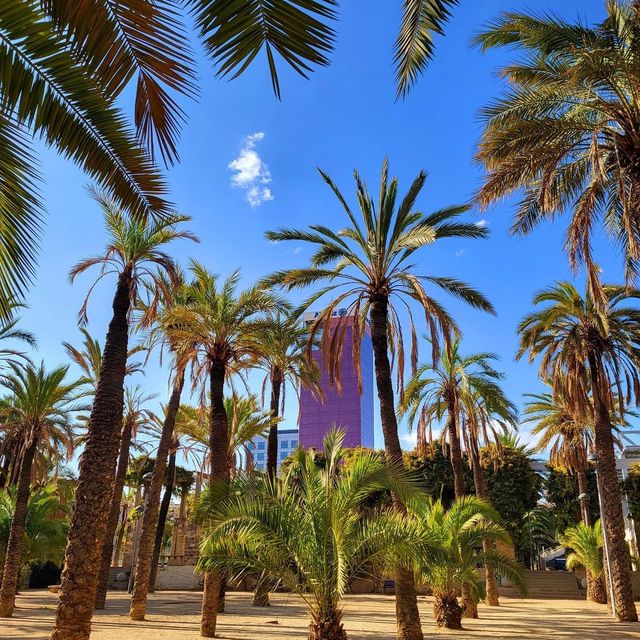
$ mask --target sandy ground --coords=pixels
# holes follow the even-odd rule
[[[597,640],[640,639],[640,624],[615,624],[608,619],[606,607],[573,600],[527,600],[502,598],[500,608],[491,608],[480,605],[480,620],[465,620],[465,632],[440,631],[434,626],[431,597],[420,597],[420,610],[426,639],[492,640],[532,638],[536,640]],[[129,601],[125,593],[109,592],[108,608],[94,617],[92,640],[185,640],[198,638],[200,598],[197,592],[159,592],[150,596],[147,620],[143,622],[129,622],[127,614]],[[249,593],[230,593],[227,597],[227,612],[219,617],[219,638],[231,640],[301,640],[307,637],[307,620],[303,603],[294,596],[279,594],[272,598],[273,606],[266,610],[251,608]],[[346,597],[344,621],[351,640],[395,640],[394,596],[362,595]],[[57,597],[44,591],[32,591],[19,596],[13,619],[0,620],[0,640],[16,639],[48,640]]]

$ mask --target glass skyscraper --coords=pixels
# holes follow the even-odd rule
[[[316,399],[308,389],[301,389],[299,424],[299,432],[300,444],[304,447],[321,448],[325,434],[335,426],[345,432],[344,446],[352,447],[361,446],[373,448],[374,444],[373,411],[373,355],[371,339],[368,327],[362,339],[360,362],[362,377],[362,394],[358,393],[357,374],[352,359],[353,335],[353,327],[347,326],[344,338],[344,345],[341,356],[341,372],[342,390],[340,394],[330,385],[328,372],[322,365],[320,349],[314,350],[313,355],[321,370],[321,384],[324,391],[324,399]],[[335,312],[335,318],[331,320],[330,330],[334,330],[341,318],[346,317],[346,310],[342,309]],[[305,314],[304,320],[312,322],[315,314]]]
[[[277,465],[279,467],[283,460],[291,454],[295,450],[298,445],[298,430],[294,429],[283,429],[278,431],[278,450]],[[247,447],[252,459],[253,467],[257,470],[262,472],[266,471],[267,446],[267,439],[259,436],[248,443]]]

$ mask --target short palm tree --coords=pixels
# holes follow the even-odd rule
[[[448,344],[435,363],[420,366],[407,386],[400,403],[400,413],[408,415],[409,425],[417,423],[418,441],[426,448],[426,428],[431,433],[433,421],[441,422],[447,416],[442,440],[448,442],[449,455],[453,472],[456,498],[463,497],[465,490],[461,441],[465,441],[473,473],[476,495],[486,501],[487,493],[481,467],[479,451],[482,442],[487,443],[496,439],[498,431],[517,426],[517,412],[514,405],[507,399],[500,385],[503,375],[492,366],[497,355],[486,352],[482,352],[465,355],[460,352],[460,340],[456,339]],[[487,592],[487,602],[494,607],[499,603],[496,582],[492,568],[488,567],[486,572]],[[476,608],[465,587],[465,612],[477,618]],[[486,552],[490,549],[490,540],[484,542]]]
[[[0,617],[10,617],[14,611],[16,588],[23,556],[23,547],[33,464],[36,453],[56,432],[70,430],[76,412],[82,408],[78,403],[78,390],[83,380],[67,381],[68,367],[59,367],[47,372],[43,363],[36,367],[30,364],[23,366],[14,363],[10,367],[10,373],[3,377],[2,383],[11,395],[11,400],[4,410],[7,416],[7,424],[13,425],[20,433],[20,470],[16,486],[15,505],[7,547],[0,589]],[[73,438],[69,436],[69,442],[73,443]]]
[[[412,334],[411,361],[413,369],[418,363],[417,335],[408,301],[414,301],[423,312],[436,358],[439,334],[449,335],[455,328],[454,321],[436,299],[427,293],[424,285],[435,285],[474,307],[493,312],[493,308],[483,295],[467,285],[453,278],[423,275],[412,260],[429,245],[444,238],[485,238],[488,231],[476,224],[458,221],[468,207],[449,207],[425,216],[415,205],[427,177],[423,171],[419,174],[404,197],[398,202],[398,179],[389,180],[386,160],[382,170],[378,204],[374,200],[357,172],[355,178],[359,215],[353,213],[345,198],[327,174],[321,174],[336,196],[348,219],[348,226],[336,232],[322,225],[315,225],[304,231],[287,229],[266,233],[269,239],[312,243],[317,248],[308,267],[277,272],[267,282],[281,285],[289,290],[319,284],[326,285],[303,304],[307,309],[326,294],[333,298],[318,315],[310,330],[311,341],[322,330],[323,366],[328,369],[330,382],[340,387],[340,356],[347,331],[353,335],[353,363],[360,377],[360,348],[363,337],[369,330],[373,346],[376,380],[386,455],[390,462],[399,463],[402,458],[395,407],[390,352],[395,353],[399,388],[403,386],[405,355],[399,310],[407,310]],[[396,577],[398,636],[401,640],[422,640],[413,575],[401,571]],[[335,321],[334,311],[346,305],[350,313]]]
[[[380,511],[364,519],[361,507],[366,498],[382,489],[411,490],[411,483],[390,468],[373,452],[363,453],[347,467],[341,468],[343,434],[332,432],[325,438],[324,452],[327,465],[322,468],[315,464],[314,452],[299,449],[294,453],[292,463],[280,480],[266,475],[251,474],[238,478],[229,499],[214,509],[212,521],[202,544],[198,568],[203,571],[224,569],[239,574],[265,571],[267,575],[301,596],[307,606],[311,620],[309,638],[313,640],[344,640],[347,636],[342,623],[341,599],[347,591],[351,580],[371,561],[391,562],[401,556],[405,561],[409,553],[425,544],[406,527],[404,518],[394,510]]]
[[[460,630],[463,610],[456,599],[463,585],[470,587],[474,599],[479,599],[483,591],[476,568],[491,566],[496,572],[509,578],[523,593],[527,590],[522,569],[512,558],[492,549],[483,549],[483,540],[510,543],[510,536],[500,524],[497,512],[485,501],[475,496],[466,496],[457,499],[447,511],[440,501],[412,501],[409,506],[409,517],[433,545],[424,556],[418,555],[416,563],[418,577],[432,587],[434,599],[434,615],[438,626]]]
[[[640,13],[637,1],[612,0],[606,3],[607,17],[596,25],[568,22],[553,14],[508,12],[496,19],[475,41],[484,50],[497,47],[513,47],[520,56],[503,69],[503,75],[509,82],[509,89],[483,112],[486,123],[477,156],[488,172],[477,198],[482,205],[489,205],[514,192],[525,192],[516,209],[512,232],[526,235],[542,221],[552,221],[558,213],[570,212],[566,248],[572,265],[586,264],[592,288],[597,289],[598,269],[592,250],[594,228],[600,223],[623,249],[628,282],[637,277],[640,257],[640,228],[635,214],[640,200],[640,173],[637,168],[640,151],[637,141],[640,119],[636,91],[640,72],[633,63],[640,38]]]
[[[68,529],[68,517],[70,513],[69,505],[62,503],[55,484],[50,484],[44,487],[38,488],[32,491],[27,504],[22,557],[22,567],[37,563],[53,562],[57,564],[61,562],[64,556],[64,551]],[[6,550],[10,534],[12,518],[16,507],[16,493],[11,489],[0,491],[0,561],[4,562]]]
[[[613,432],[615,425],[624,420],[627,399],[633,399],[640,384],[640,311],[630,303],[640,296],[639,292],[618,286],[603,286],[604,303],[597,304],[589,292],[583,297],[571,283],[561,282],[537,294],[533,301],[538,308],[523,319],[519,326],[520,346],[518,358],[528,352],[530,361],[540,358],[540,375],[568,405],[575,420],[594,425],[594,449],[597,456],[596,466],[601,486],[606,532],[610,550],[611,572],[617,617],[625,621],[637,621],[629,568],[629,556],[625,541],[620,489],[617,476]]]
[[[120,443],[129,334],[129,317],[143,285],[162,287],[158,272],[164,272],[170,279],[176,276],[176,265],[163,248],[176,239],[195,239],[193,235],[178,228],[189,217],[169,214],[156,222],[144,223],[123,213],[108,199],[97,193],[96,198],[104,211],[108,242],[103,254],[84,260],[73,267],[70,274],[71,281],[93,266],[100,265],[102,271],[96,282],[92,285],[80,311],[80,320],[86,320],[88,299],[96,284],[109,273],[117,276],[117,284],[112,306],[113,313],[107,333],[97,387],[89,421],[85,447],[79,466],[78,491],[85,499],[76,502],[71,523],[61,587],[62,596],[57,610],[53,637],[88,637],[99,575],[101,546],[94,541],[104,539],[110,508]]]
[[[201,399],[209,398],[209,453],[210,483],[217,487],[227,485],[229,478],[229,423],[224,404],[224,387],[230,376],[253,365],[261,354],[256,338],[258,324],[265,314],[285,310],[287,304],[263,286],[253,286],[238,292],[240,273],[235,272],[222,282],[198,263],[192,262],[191,269],[193,276],[183,303],[175,306],[168,312],[165,320],[168,339],[177,344],[191,344],[195,351],[192,367],[194,388],[201,388]],[[204,637],[214,637],[221,577],[221,573],[213,571],[206,577],[201,632]],[[177,362],[178,367],[187,360],[191,361],[192,353],[180,353]],[[139,614],[132,608],[132,618]]]
[[[592,527],[582,521],[566,530],[559,540],[562,545],[571,550],[566,560],[568,570],[578,567],[584,567],[588,573],[587,590],[587,600],[602,604],[607,604],[607,594],[604,577],[603,548],[603,540],[600,520],[597,520]]]

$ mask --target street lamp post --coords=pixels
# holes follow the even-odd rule
[[[597,466],[598,457],[595,452],[588,455],[588,461],[596,464],[595,470],[598,496],[600,512],[600,516],[604,547],[605,562],[607,569],[607,580],[611,605],[612,618],[617,619],[612,576],[611,569],[611,564],[609,550],[608,536],[602,497],[601,488]]]

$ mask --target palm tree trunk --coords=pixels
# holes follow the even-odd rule
[[[270,374],[271,382],[270,413],[274,421],[269,430],[267,448],[267,461],[266,465],[267,473],[271,479],[275,479],[277,473],[278,453],[278,426],[276,420],[279,415],[280,398],[282,382],[282,375],[278,367],[274,366]],[[269,597],[269,577],[263,572],[259,577],[255,588],[252,606],[261,607],[266,607],[270,606]]]
[[[161,490],[166,478],[167,460],[173,439],[176,417],[180,404],[181,395],[184,384],[184,368],[176,371],[172,392],[167,407],[155,460],[152,478],[149,487],[143,515],[142,526],[138,547],[133,590],[130,606],[130,619],[140,621],[145,619],[147,594],[158,516]]]
[[[37,447],[37,434],[31,433],[31,441],[25,451],[21,464],[16,496],[15,507],[10,527],[9,537],[5,554],[5,559],[0,590],[0,617],[11,617],[15,606],[15,598],[21,569],[28,503],[30,492],[30,484],[33,461]]]
[[[155,587],[160,556],[166,523],[175,481],[176,469],[176,452],[174,447],[170,455],[167,473],[167,482],[161,504],[159,513],[153,552],[152,560],[149,577],[148,590],[151,594],[155,591]]]
[[[588,356],[591,377],[595,415],[595,447],[597,458],[596,468],[599,475],[600,489],[602,496],[604,527],[603,534],[607,536],[609,556],[611,567],[610,577],[612,584],[616,615],[619,621],[637,621],[638,618],[634,602],[630,571],[630,559],[625,539],[625,533],[621,494],[617,475],[611,421],[606,399],[609,390],[604,388],[606,378],[598,355],[592,352]]]
[[[308,640],[347,640],[347,634],[342,623],[342,611],[334,606],[325,609],[319,618],[311,620]]]
[[[119,451],[124,399],[124,384],[128,345],[128,316],[132,281],[130,268],[126,268],[120,275],[113,303],[113,314],[107,333],[98,383],[90,418],[87,440],[80,460],[79,477],[74,508],[69,533],[59,599],[51,640],[89,640],[101,560],[101,556],[112,499],[117,459]]]
[[[370,316],[372,341],[377,390],[380,406],[381,422],[385,445],[385,453],[388,464],[403,465],[402,450],[400,444],[395,409],[391,370],[388,354],[387,322],[388,318],[388,298],[382,294],[371,298]],[[397,631],[398,640],[423,640],[413,571],[407,567],[397,567],[395,575]],[[405,511],[405,507],[395,494],[393,500],[394,507],[399,511]]]
[[[114,539],[118,525],[122,496],[128,468],[129,453],[132,437],[132,431],[133,425],[131,420],[126,420],[123,426],[121,438],[120,450],[110,513],[102,552],[100,573],[96,595],[95,609],[105,609],[109,576],[113,553]]]
[[[475,491],[477,497],[489,502],[484,479],[482,472],[478,450],[472,446],[471,457]],[[485,602],[490,606],[499,606],[499,598],[497,582],[494,570],[492,566],[485,566],[485,589],[486,593]],[[483,537],[483,553],[487,553],[492,550],[492,544]]]
[[[581,515],[582,520],[586,526],[591,526],[590,519],[588,485],[586,471],[578,471],[577,475],[579,496],[587,496],[579,500],[580,503]]]
[[[228,419],[224,405],[224,385],[226,373],[225,363],[214,359],[211,363],[210,376],[210,399],[211,403],[209,420],[210,434],[209,448],[210,462],[210,488],[220,487],[221,496],[224,492],[224,486],[228,481],[229,477],[228,454],[229,446]],[[201,627],[201,637],[214,637],[220,603],[220,594],[223,578],[223,572],[219,570],[212,570],[205,575]]]
[[[464,470],[460,441],[456,421],[456,410],[451,402],[447,412],[447,430],[449,438],[449,447],[450,459],[453,473],[454,483],[454,490],[456,499],[461,498],[465,493]]]
[[[589,571],[587,571],[587,600],[600,604],[607,604],[607,591],[604,578],[605,575],[595,576]]]
[[[448,629],[462,630],[462,615],[463,611],[457,600],[455,594],[434,594],[434,616],[438,627],[444,627]]]

